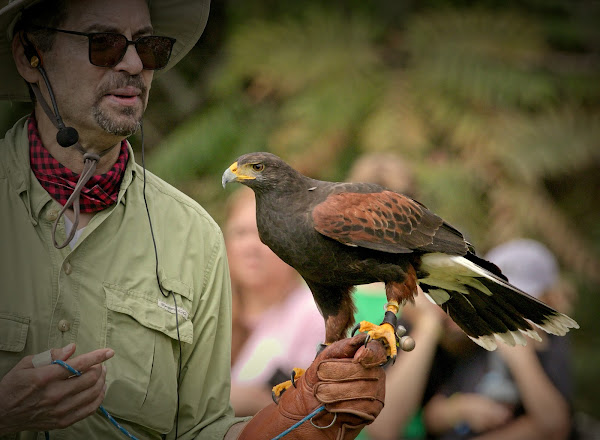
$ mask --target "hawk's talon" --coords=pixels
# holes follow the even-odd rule
[[[301,368],[293,368],[292,372],[291,373],[291,381],[290,379],[291,385],[293,385],[296,389],[296,379],[299,379],[305,372],[305,370]]]
[[[351,337],[355,336],[356,332],[358,331],[360,327],[360,323],[357,323],[352,327],[351,332]]]
[[[290,380],[283,382],[276,385],[272,388],[272,395],[274,396],[274,400],[275,402],[275,397],[278,398],[290,387],[292,386],[292,384]]]
[[[384,340],[388,350],[388,356],[395,359],[397,352],[397,348],[398,342],[395,333],[395,327],[386,321],[380,325],[376,325],[366,321],[361,321],[360,332],[367,332],[367,337],[365,343],[373,339],[382,339]]]
[[[276,385],[272,388],[272,394],[273,400],[277,403],[275,397],[279,398],[286,390],[292,386],[296,387],[295,381],[300,378],[305,372],[305,370],[301,368],[293,368],[291,375],[291,379]]]

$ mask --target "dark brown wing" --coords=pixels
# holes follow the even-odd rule
[[[380,192],[368,193],[351,192],[332,194],[314,208],[312,215],[315,229],[320,233],[347,245],[356,246],[392,253],[409,253],[416,250],[428,252],[440,252],[463,255],[467,252],[467,245],[461,233],[416,201],[392,191],[384,190]]]

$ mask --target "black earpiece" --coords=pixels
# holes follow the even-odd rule
[[[24,30],[20,35],[21,42],[23,46],[25,55],[31,66],[32,67],[37,68],[41,66],[42,62],[41,56],[40,56],[35,47],[29,40]]]
[[[38,53],[35,47],[29,40],[24,32],[21,35],[21,42],[24,48],[24,52],[31,66],[31,67],[38,68],[41,64],[41,58]]]
[[[47,104],[42,106],[51,120],[54,119],[53,123],[58,130],[56,137],[57,142],[62,148],[67,148],[77,143],[80,138],[76,129],[72,127],[66,127],[60,115],[53,92],[52,88],[48,79],[44,68],[42,65],[42,60],[34,45],[29,41],[25,33],[23,31],[21,41],[24,48],[24,52],[31,66],[39,70],[47,87],[52,105],[54,110],[54,114],[47,108]],[[37,98],[44,100],[41,96]]]

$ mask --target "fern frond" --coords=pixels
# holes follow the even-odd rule
[[[227,60],[215,85],[220,95],[228,94],[244,85],[245,81],[258,81],[276,90],[283,96],[288,96],[297,92],[303,88],[325,79],[356,75],[361,76],[363,71],[372,71],[381,66],[379,57],[372,43],[378,31],[376,25],[365,17],[358,15],[345,16],[337,11],[311,8],[301,17],[283,19],[276,22],[256,21],[246,24],[235,30],[227,46]]]
[[[424,158],[429,144],[427,129],[422,117],[418,113],[418,106],[415,105],[410,86],[400,75],[396,73],[396,77],[389,81],[388,89],[383,94],[377,106],[368,116],[361,126],[359,136],[360,144],[364,152],[385,151],[392,151],[401,152],[404,157]]]
[[[557,91],[548,75],[539,69],[544,51],[543,35],[534,22],[510,13],[483,11],[443,11],[423,15],[411,22],[407,32],[407,46],[413,58],[409,71],[414,81],[423,90],[433,89],[446,94],[460,102],[468,102],[483,108],[499,106],[539,106],[556,100]]]
[[[586,167],[591,163],[600,163],[600,114],[594,114],[571,108],[564,108],[559,110],[554,110],[532,117],[515,117],[505,119],[490,144],[491,148],[505,167],[507,174],[516,180],[530,183],[542,179],[571,173]]]

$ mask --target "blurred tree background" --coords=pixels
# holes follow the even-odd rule
[[[592,0],[540,0],[508,1],[426,0],[418,2],[340,0],[291,2],[227,0],[213,3],[208,27],[196,48],[174,69],[157,77],[144,125],[148,168],[199,201],[219,222],[223,217],[223,203],[229,193],[220,187],[220,174],[241,154],[252,151],[272,151],[312,178],[343,180],[356,157],[368,152],[396,152],[406,159],[417,175],[419,200],[465,232],[480,254],[511,237],[526,236],[545,242],[558,256],[566,275],[576,284],[579,295],[574,314],[582,328],[572,333],[577,409],[600,418],[600,395],[597,377],[600,360],[600,296],[598,292],[600,273],[600,3]],[[23,103],[1,104],[0,120],[6,128],[30,108]],[[132,141],[137,152],[141,142],[137,134]]]

